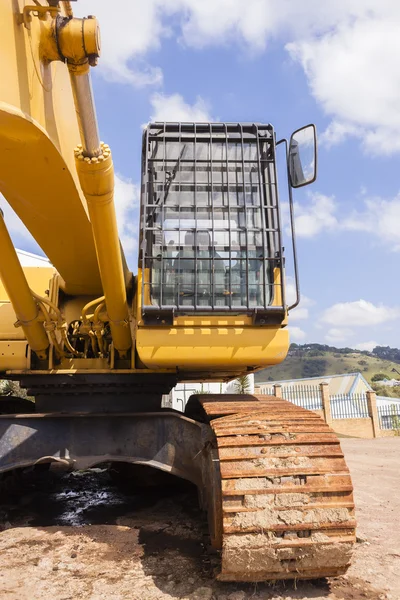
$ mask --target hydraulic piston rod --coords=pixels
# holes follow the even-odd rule
[[[30,346],[40,359],[46,359],[49,342],[42,323],[38,320],[39,310],[38,306],[33,297],[8,231],[6,227],[2,211],[0,209],[0,278],[2,282],[16,314],[18,321],[22,328]]]
[[[91,83],[89,65],[87,72],[76,72],[70,69],[70,77],[73,94],[83,150],[84,155],[90,157],[99,156],[101,152],[99,135]]]
[[[101,278],[114,346],[121,357],[125,357],[132,344],[129,321],[124,272],[114,204],[114,170],[109,147],[100,143],[95,107],[90,78],[90,65],[94,66],[100,53],[100,40],[98,23],[94,17],[79,19],[73,17],[70,10],[67,17],[57,16],[47,30],[43,50],[48,60],[63,60],[68,66],[82,144],[75,149],[76,166],[81,186],[87,202]]]
[[[41,44],[43,58],[47,61],[61,60],[67,64],[69,71],[77,118],[84,155],[91,157],[100,155],[101,150],[95,106],[90,77],[90,66],[96,66],[100,52],[100,35],[97,19],[91,16],[84,19],[74,18],[69,2],[63,2],[68,16],[64,17],[59,14],[55,19],[47,21],[44,27]]]

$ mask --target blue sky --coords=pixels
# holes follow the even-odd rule
[[[272,122],[279,137],[289,137],[292,130],[313,121],[319,132],[319,175],[316,184],[295,192],[297,237],[303,301],[291,320],[292,341],[325,343],[370,349],[376,344],[399,346],[400,316],[400,184],[398,179],[400,152],[400,73],[397,62],[400,51],[400,4],[395,0],[338,0],[334,3],[308,0],[142,0],[113,3],[113,14],[108,0],[79,0],[74,11],[79,16],[94,13],[100,20],[103,50],[99,65],[92,72],[101,136],[112,148],[117,174],[116,202],[122,241],[132,268],[135,272],[142,125],[151,120],[204,120]],[[10,223],[15,244],[26,250],[37,251],[16,220]],[[286,203],[285,181],[281,175],[281,202]],[[293,286],[288,253],[289,289]]]

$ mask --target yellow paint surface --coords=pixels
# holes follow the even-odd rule
[[[259,367],[280,363],[286,356],[289,344],[288,330],[284,329],[253,327],[212,328],[192,327],[169,328],[147,327],[140,327],[137,331],[137,351],[140,359],[149,369],[178,367],[181,371],[219,369],[225,371]]]

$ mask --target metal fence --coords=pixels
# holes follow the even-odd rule
[[[364,418],[369,418],[369,414],[367,398],[365,393],[361,393],[357,394],[340,394],[330,397],[331,414],[333,419]]]
[[[378,406],[377,409],[380,429],[389,430],[400,430],[400,403],[394,403],[390,405]]]
[[[282,398],[304,408],[311,410],[318,410],[323,409],[322,396],[321,391],[319,386],[301,385],[295,385],[291,386],[282,386],[281,389]],[[275,390],[273,386],[260,386],[260,394],[275,395]]]
[[[319,386],[301,385],[294,386],[286,386],[282,387],[282,398],[304,408],[311,410],[318,410],[323,408],[322,397],[321,391]]]
[[[370,418],[367,396],[365,393],[352,394],[338,394],[329,396],[332,419]],[[322,391],[321,386],[299,385],[288,386],[282,385],[281,390],[282,398],[304,408],[311,410],[319,410],[323,409]],[[381,428],[400,428],[400,402],[390,411],[390,407],[378,408],[382,413],[382,423]],[[260,390],[262,394],[267,394],[274,395],[275,391],[274,386],[260,386]],[[396,426],[392,427],[393,422]]]
[[[260,394],[265,395],[275,395],[274,387],[262,386],[260,386]]]

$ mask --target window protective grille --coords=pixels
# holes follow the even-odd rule
[[[142,270],[142,309],[169,310],[179,313],[196,312],[250,312],[256,310],[282,310],[285,305],[283,283],[282,250],[275,161],[275,145],[273,128],[269,125],[216,123],[210,124],[157,123],[148,125],[143,138],[140,263]],[[281,289],[282,307],[271,306],[278,284]],[[274,271],[280,269],[280,284],[274,283]]]

